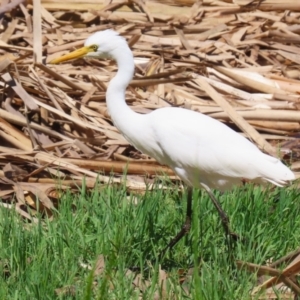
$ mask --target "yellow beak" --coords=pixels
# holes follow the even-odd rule
[[[85,56],[88,53],[92,51],[89,47],[83,47],[79,49],[78,49],[60,57],[52,60],[52,61],[48,62],[51,64],[56,64],[67,61],[80,58]]]

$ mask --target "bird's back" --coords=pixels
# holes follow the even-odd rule
[[[201,186],[201,184],[205,184],[211,188],[216,188],[221,190],[225,190],[240,183],[242,179],[258,181],[268,181],[280,186],[284,185],[289,181],[295,178],[293,173],[277,159],[263,153],[252,143],[245,138],[217,120],[196,112],[179,108],[163,108],[143,116],[144,124],[143,128],[148,128],[140,141],[139,145],[134,145],[143,152],[155,158],[161,163],[168,165],[176,172],[178,176],[188,184],[194,186]]]

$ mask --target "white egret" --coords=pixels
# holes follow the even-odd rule
[[[256,182],[270,182],[278,186],[283,186],[295,178],[294,174],[279,160],[260,151],[254,144],[219,121],[197,112],[182,108],[172,107],[158,109],[148,114],[143,115],[135,112],[128,107],[125,101],[125,91],[134,74],[134,61],[133,54],[124,38],[112,30],[98,31],[87,39],[83,47],[50,62],[54,64],[82,57],[87,58],[111,58],[115,60],[118,66],[118,72],[108,85],[106,99],[108,110],[114,124],[127,140],[131,144],[137,149],[155,159],[162,164],[168,165],[189,187],[187,206],[186,221],[182,229],[167,247],[172,248],[190,229],[192,210],[192,187],[203,188],[208,192],[222,219],[227,234],[230,234],[228,220],[210,189],[214,188],[223,191],[241,183],[243,179],[252,180]]]

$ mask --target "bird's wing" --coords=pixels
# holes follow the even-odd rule
[[[199,113],[183,109],[177,109],[168,108],[158,110],[153,112],[148,125],[152,127],[154,138],[163,155],[160,161],[170,166],[174,169],[179,168],[186,170],[200,170],[204,176],[236,178],[245,178],[252,179],[264,177],[263,173],[265,169],[272,169],[272,165],[280,164],[289,171],[279,160],[270,156],[263,154],[256,146],[240,135],[225,125],[211,118]]]

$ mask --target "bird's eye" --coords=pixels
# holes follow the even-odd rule
[[[98,48],[98,46],[96,45],[91,45],[90,48],[92,51],[96,52]]]

